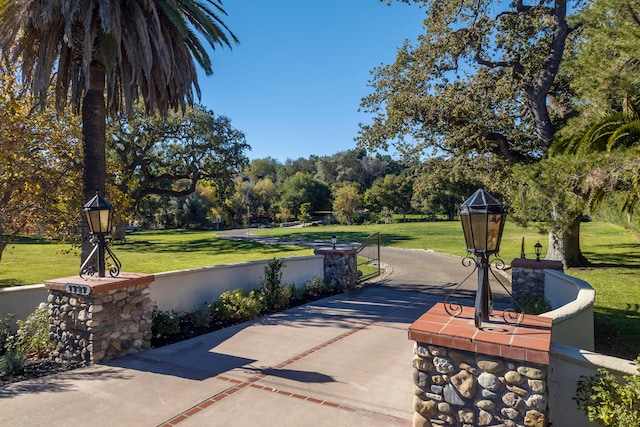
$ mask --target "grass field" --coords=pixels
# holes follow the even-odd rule
[[[421,249],[431,249],[438,252],[464,256],[466,252],[461,226],[459,222],[440,221],[436,222],[412,222],[350,226],[326,226],[298,228],[283,228],[265,229],[254,232],[260,235],[287,236],[318,240],[326,240],[329,244],[332,234],[336,235],[339,242],[362,242],[372,233],[379,232],[382,245],[402,248]],[[539,240],[545,245],[547,237],[539,234],[533,229],[524,229],[507,222],[501,246],[501,255],[504,260],[510,260],[520,256],[521,240],[524,235],[529,257],[533,257],[533,245]]]
[[[218,238],[210,231],[193,231],[172,230],[168,231],[148,231],[132,233],[127,236],[126,243],[117,242],[112,248],[117,257],[122,261],[123,271],[133,271],[143,273],[154,273],[206,266],[285,257],[312,255],[312,250],[289,246],[271,246],[250,242],[236,242]],[[79,248],[66,244],[54,243],[35,238],[23,238],[11,244],[6,250],[0,263],[0,287],[43,283],[45,280],[69,276],[78,274],[80,263]]]
[[[583,252],[593,264],[589,268],[571,269],[567,273],[587,281],[597,290],[595,306],[597,351],[634,359],[640,352],[640,244],[633,234],[621,227],[601,222],[582,223],[581,243]],[[212,265],[234,263],[252,260],[311,255],[311,250],[292,247],[266,246],[251,242],[236,242],[216,238],[213,232],[172,230],[138,232],[128,235],[126,243],[116,243],[113,249],[122,262],[124,271],[151,273]],[[370,233],[380,232],[382,245],[404,248],[421,248],[461,256],[465,255],[465,245],[459,222],[408,222],[402,223],[356,226],[337,226],[256,230],[251,233],[283,236],[330,241],[331,235],[336,234],[339,242],[363,242]],[[24,238],[7,247],[0,263],[0,287],[41,283],[45,280],[78,274],[79,252],[69,245],[57,244],[34,238]],[[546,249],[548,237],[539,234],[533,229],[524,229],[507,222],[501,248],[501,258],[508,263],[520,255],[522,237],[525,236],[525,251],[528,258],[534,258],[533,245],[539,240]]]

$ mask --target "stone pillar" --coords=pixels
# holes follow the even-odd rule
[[[512,292],[514,299],[519,300],[526,297],[545,299],[544,284],[545,280],[543,272],[547,269],[563,271],[563,265],[561,261],[543,260],[538,261],[524,258],[513,259],[511,264],[512,270]]]
[[[324,280],[332,285],[337,289],[344,291],[355,288],[358,281],[357,258],[357,249],[344,249],[322,248],[318,248],[314,250],[315,255],[324,255]]]
[[[522,323],[516,326],[505,322],[500,311],[494,311],[490,321],[480,329],[475,328],[473,307],[463,307],[462,313],[456,317],[452,317],[445,311],[443,303],[438,303],[409,327],[409,339],[414,340],[413,374],[414,384],[414,427],[449,426],[513,426],[542,427],[549,425],[547,404],[548,400],[547,379],[552,320],[537,316],[525,315]]]
[[[46,281],[44,286],[49,290],[48,303],[51,336],[58,344],[53,356],[56,361],[74,360],[89,364],[116,358],[150,348],[151,344],[152,309],[153,303],[150,294],[149,284],[154,280],[154,276],[134,273],[123,273],[118,277],[90,278],[86,280],[76,276]]]

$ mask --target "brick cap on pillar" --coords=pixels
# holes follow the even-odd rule
[[[357,252],[357,249],[354,248],[342,249],[338,247],[337,246],[335,250],[331,247],[324,247],[322,248],[315,248],[314,250],[314,254],[319,255],[328,255],[326,254],[335,255],[347,255],[352,254]]]
[[[118,277],[88,277],[83,279],[79,276],[73,276],[45,281],[44,285],[46,289],[62,291],[66,291],[68,284],[88,286],[91,288],[91,294],[99,294],[127,288],[131,286],[135,286],[148,284],[154,281],[156,276],[149,274],[122,272]]]
[[[548,365],[551,341],[552,319],[533,315],[524,315],[523,321],[518,325],[508,324],[502,319],[503,311],[494,310],[489,322],[485,322],[480,330],[475,327],[474,316],[474,308],[464,306],[461,314],[455,317],[447,313],[443,303],[437,303],[410,326],[408,332],[409,339],[421,343],[480,353],[500,357]]]
[[[549,269],[554,270],[563,271],[563,265],[562,261],[550,260],[542,260],[538,261],[534,259],[519,258],[512,260],[511,267],[514,268],[533,269],[540,270]]]

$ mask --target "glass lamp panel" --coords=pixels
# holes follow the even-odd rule
[[[111,209],[104,209],[99,211],[99,232],[104,234],[108,234],[110,232],[111,216],[112,212]]]
[[[99,219],[97,211],[93,210],[85,209],[84,211],[85,215],[89,228],[91,234],[95,234],[99,225]]]
[[[460,217],[463,229],[464,236],[467,249],[467,251],[473,251],[474,247],[473,246],[473,236],[470,223],[470,218],[468,213],[464,214],[461,213]]]
[[[503,217],[504,215],[496,213],[491,213],[488,215],[487,230],[487,248],[486,248],[488,252],[498,252],[499,248],[502,231],[503,221]]]
[[[483,213],[472,213],[470,216],[470,224],[473,235],[473,242],[474,248],[476,252],[482,252],[486,251],[487,247],[487,226],[486,215]]]

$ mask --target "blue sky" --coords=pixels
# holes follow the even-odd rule
[[[214,76],[200,76],[201,102],[217,114],[229,117],[234,127],[244,132],[252,150],[247,153],[250,159],[270,156],[283,162],[288,158],[330,155],[340,151],[354,148],[359,122],[367,122],[367,116],[357,111],[362,97],[371,92],[367,85],[371,70],[382,63],[393,62],[397,48],[407,39],[414,40],[422,31],[423,10],[414,5],[395,3],[389,6],[377,0],[223,0],[223,6],[228,14],[224,21],[241,41],[232,49],[217,49],[212,54]]]

